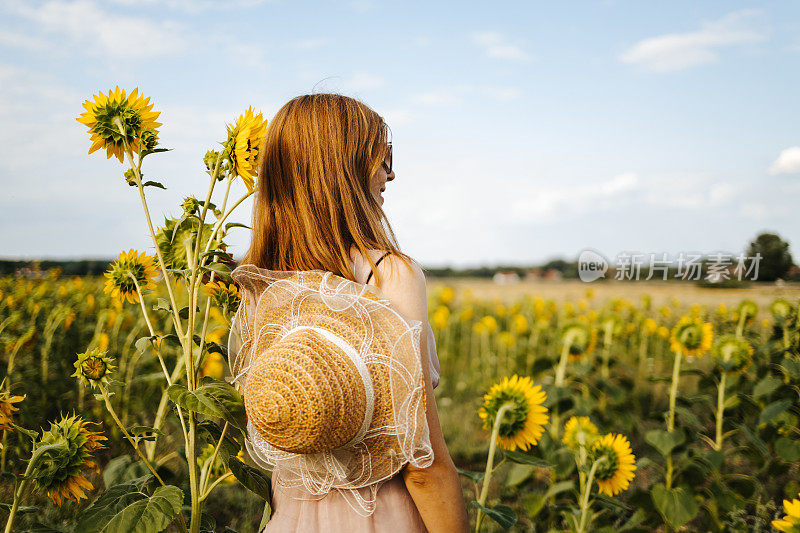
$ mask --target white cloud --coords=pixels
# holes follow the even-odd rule
[[[471,37],[473,42],[483,48],[485,55],[495,58],[517,60],[529,60],[530,56],[519,46],[510,42],[500,33],[488,31],[473,33]]]
[[[650,205],[677,209],[696,210],[711,207],[718,207],[730,203],[739,188],[727,182],[710,182],[709,176],[704,173],[688,173],[686,174],[657,176],[649,178],[643,197],[644,201]]]
[[[302,50],[310,50],[320,48],[328,42],[326,40],[318,38],[310,38],[308,39],[302,39],[297,41],[292,45],[296,48]]]
[[[461,98],[457,95],[455,90],[451,88],[445,88],[441,89],[437,89],[416,94],[411,98],[414,102],[426,105],[439,106],[444,106],[453,105],[461,102]]]
[[[630,64],[638,64],[649,70],[656,72],[670,72],[715,61],[718,57],[719,50],[731,46],[763,41],[766,37],[765,33],[754,28],[752,22],[754,17],[761,12],[755,10],[741,10],[727,15],[716,21],[703,24],[700,29],[692,32],[667,34],[640,41],[619,56],[622,62]]]
[[[127,6],[154,5],[161,6],[165,6],[171,9],[193,14],[216,9],[219,10],[225,10],[234,8],[238,9],[254,7],[267,3],[270,3],[275,0],[165,0],[111,0],[117,4]]]
[[[537,188],[529,194],[519,194],[516,199],[512,201],[508,214],[512,222],[517,223],[543,222],[552,221],[571,213],[584,212],[591,207],[604,206],[608,207],[612,203],[619,203],[621,195],[635,192],[640,189],[639,178],[635,172],[626,172],[615,176],[608,180],[584,185],[572,185],[548,189]]]
[[[384,86],[386,83],[386,79],[380,76],[365,72],[357,72],[343,81],[341,86],[346,91],[350,91],[354,92],[375,89]]]
[[[12,8],[20,15],[32,21],[43,31],[63,35],[93,54],[124,58],[139,57],[148,57],[179,52],[185,48],[186,42],[181,36],[181,27],[176,23],[164,20],[156,21],[143,17],[123,16],[107,12],[91,1],[81,0],[70,2],[59,0],[53,0],[34,7],[29,4],[11,4]]]
[[[780,154],[770,167],[768,171],[770,175],[787,174],[792,174],[800,172],[800,146],[795,146],[782,150]]]
[[[741,205],[740,212],[747,217],[759,220],[765,219],[771,213],[771,209],[766,205],[762,203],[746,203]]]
[[[487,87],[482,90],[491,98],[501,102],[513,101],[517,99],[522,95],[522,91],[518,88],[514,87]]]
[[[397,108],[382,108],[381,113],[391,128],[394,125],[409,124],[414,122],[417,118],[416,114],[407,109]]]
[[[45,50],[51,47],[50,43],[43,39],[33,36],[4,29],[0,31],[0,44],[37,51]]]

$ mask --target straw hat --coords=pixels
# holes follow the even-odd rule
[[[242,302],[233,320],[229,354],[234,379],[243,395],[248,419],[246,444],[251,456],[261,465],[279,472],[278,482],[286,486],[303,486],[311,496],[322,496],[335,489],[342,491],[358,514],[371,515],[379,485],[409,463],[424,468],[432,463],[433,455],[427,426],[423,376],[420,359],[420,336],[422,322],[405,320],[376,289],[321,270],[301,271],[274,271],[243,264],[231,274],[242,290]]]

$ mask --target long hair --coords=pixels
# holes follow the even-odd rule
[[[368,261],[377,285],[382,284],[375,264],[367,249],[390,251],[399,256],[408,265],[411,258],[399,250],[394,233],[382,208],[370,191],[369,182],[385,157],[388,129],[382,118],[372,109],[355,99],[338,94],[320,93],[299,96],[286,103],[267,126],[266,135],[258,155],[258,175],[253,214],[251,246],[241,262],[272,270],[326,270],[356,282],[350,263],[350,249],[353,244]]]

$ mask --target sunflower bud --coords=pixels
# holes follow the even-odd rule
[[[187,215],[193,215],[197,213],[200,207],[200,203],[194,196],[190,196],[185,198],[181,206],[184,211]]]
[[[124,177],[127,183],[131,186],[137,186],[135,170],[132,167],[124,172]]]
[[[107,351],[98,349],[93,349],[79,355],[74,364],[76,371],[70,376],[78,378],[82,385],[87,386],[96,387],[107,386],[110,374],[116,368],[113,363],[113,359],[106,356]]]
[[[158,144],[158,136],[157,131],[150,129],[145,129],[141,135],[141,142],[143,150],[152,151]]]
[[[216,164],[217,159],[219,156],[219,152],[212,150],[208,150],[205,155],[203,160],[206,167],[208,171],[213,171]]]

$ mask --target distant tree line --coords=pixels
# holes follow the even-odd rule
[[[800,281],[800,267],[795,265],[787,243],[774,233],[761,233],[749,245],[745,256],[754,258],[757,252],[762,258],[758,266],[758,281],[774,281],[778,279]],[[435,268],[425,268],[426,275],[435,278],[467,277],[491,279],[497,272],[514,272],[522,278],[529,272],[537,268],[542,273],[552,270],[558,271],[563,279],[578,279],[578,262],[555,259],[540,265],[504,265],[455,269],[451,267]],[[0,259],[0,275],[14,275],[24,272],[27,276],[38,270],[46,271],[52,268],[59,267],[63,276],[99,275],[108,270],[111,260],[47,260],[33,261]],[[669,268],[667,274],[667,280],[677,280],[677,268]],[[649,275],[649,269],[643,266],[640,271],[639,280],[646,279]],[[605,279],[613,279],[615,275],[615,267],[611,265]],[[662,279],[664,274],[660,271],[653,273],[653,279]],[[706,258],[702,262],[702,271],[705,275],[708,262]],[[723,284],[729,286],[734,285],[737,280],[729,280]]]

